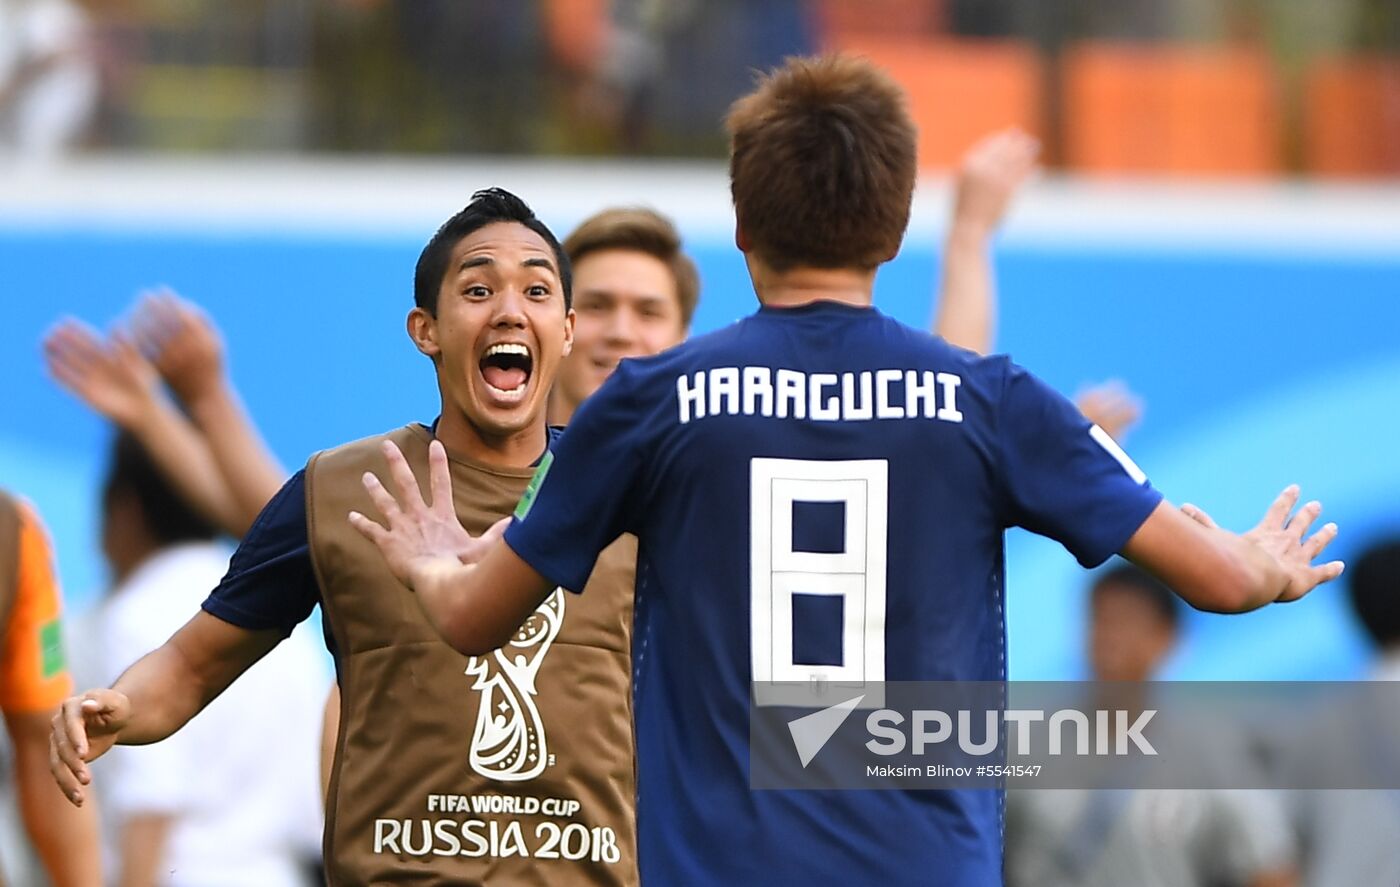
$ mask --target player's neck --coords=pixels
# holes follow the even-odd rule
[[[520,431],[502,435],[491,434],[473,425],[465,414],[445,408],[436,428],[436,435],[450,453],[475,462],[502,468],[527,468],[535,464],[543,454],[548,442],[547,424],[543,415]]]
[[[564,393],[561,385],[556,384],[550,393],[547,411],[548,424],[554,426],[563,426],[567,425],[576,409],[578,404],[570,402]]]
[[[819,301],[831,301],[861,307],[871,306],[873,298],[874,269],[825,269],[801,267],[779,272],[752,260],[749,264],[755,291],[761,303],[766,306],[778,308],[795,307]]]

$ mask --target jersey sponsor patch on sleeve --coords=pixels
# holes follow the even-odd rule
[[[65,660],[60,619],[55,618],[43,624],[40,628],[40,641],[41,675],[43,679],[48,680],[62,673],[65,669]]]
[[[524,520],[532,508],[538,492],[553,462],[554,455],[552,451],[546,452],[520,500],[514,513],[514,517],[518,520]]]

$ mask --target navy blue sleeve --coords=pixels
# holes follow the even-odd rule
[[[240,628],[257,631],[275,629],[285,636],[298,624],[310,616],[321,597],[311,558],[306,517],[304,472],[298,471],[285,484],[262,511],[231,558],[229,571],[202,605],[205,611]]]
[[[1071,402],[1024,369],[1008,363],[997,427],[1003,519],[1006,526],[1019,526],[1061,542],[1084,567],[1095,567],[1120,550],[1162,500],[1162,494],[1150,486],[1144,474],[1105,432],[1090,423]]]
[[[646,423],[639,421],[633,393],[632,367],[625,361],[595,394],[587,399],[538,469],[504,536],[509,547],[535,570],[559,586],[574,592],[582,591],[601,551],[633,524],[633,493],[645,443]]]

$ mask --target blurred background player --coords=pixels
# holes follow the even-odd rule
[[[1291,838],[1278,795],[1258,791],[1101,789],[1097,790],[1029,790],[1008,792],[1006,836],[1007,884],[1011,887],[1110,887],[1125,885],[1188,887],[1288,887],[1296,883]],[[1136,566],[1122,564],[1096,575],[1089,594],[1089,658],[1092,682],[1114,682],[1114,707],[1123,707],[1124,694],[1154,679],[1179,642],[1180,602],[1170,590]],[[1211,766],[1236,771],[1252,765],[1248,759],[1223,760],[1231,748],[1219,743],[1212,746]],[[1136,711],[1146,701],[1135,699]]]
[[[78,145],[98,103],[99,84],[95,50],[83,8],[70,0],[0,0],[0,157],[8,156],[23,161],[48,160]]]
[[[112,689],[70,698],[53,738],[64,765],[54,771],[74,801],[83,801],[89,771],[77,758],[95,759],[113,745],[154,742],[173,733],[321,603],[343,700],[327,811],[326,861],[330,883],[392,882],[406,878],[428,883],[636,883],[629,673],[630,604],[635,547],[621,542],[583,599],[558,593],[532,614],[524,614],[499,648],[467,660],[438,641],[416,604],[382,565],[382,558],[338,517],[351,506],[368,507],[360,476],[382,465],[381,442],[391,438],[426,463],[431,449],[460,487],[460,517],[481,532],[513,509],[550,441],[544,414],[552,381],[571,340],[570,274],[562,247],[522,201],[505,191],[484,190],[438,230],[420,255],[407,329],[418,350],[433,361],[442,414],[432,426],[414,425],[318,454],[274,497],[236,551],[227,574],[193,619],[119,678]],[[468,799],[506,795],[519,803],[486,812]],[[569,853],[549,855],[567,837]]]
[[[116,588],[85,625],[98,653],[86,679],[108,684],[135,660],[168,638],[228,568],[228,550],[213,543],[214,525],[239,538],[280,481],[280,470],[248,419],[224,370],[217,332],[198,308],[166,292],[143,297],[126,322],[105,338],[78,320],[64,319],[44,340],[49,371],[64,387],[121,428],[112,453],[103,511],[104,546]],[[308,795],[308,764],[315,764],[314,724],[306,719],[328,683],[311,639],[299,633],[248,678],[248,686],[219,703],[182,738],[155,748],[123,751],[110,765],[113,807],[106,815],[120,884],[201,884],[228,867],[229,854],[251,861],[237,870],[242,883],[301,883],[319,851],[320,817],[314,785]],[[191,751],[216,736],[232,750],[213,767],[201,763]],[[198,790],[201,779],[246,787],[221,799]],[[259,756],[273,756],[278,766],[250,767]]]
[[[299,633],[255,665],[176,736],[145,748],[119,748],[98,767],[110,840],[115,846],[115,884],[125,887],[200,887],[210,885],[297,887],[315,882],[311,869],[319,860],[321,821],[314,738],[327,683],[319,654],[309,638]],[[106,685],[177,630],[228,570],[228,549],[216,541],[218,530],[182,499],[131,433],[116,434],[103,492],[102,546],[112,573],[113,589],[89,624],[101,653],[99,672],[91,678]]]
[[[209,521],[239,539],[285,479],[285,474],[248,416],[226,370],[217,329],[197,307],[166,291],[141,298],[127,322],[105,337],[76,319],[65,318],[45,337],[44,350],[49,373],[70,392],[138,440],[185,500]],[[179,401],[171,402],[166,389]]]
[[[564,359],[550,399],[550,424],[566,425],[579,405],[611,375],[622,358],[654,355],[685,340],[699,297],[700,280],[695,264],[682,250],[680,236],[671,221],[653,210],[638,207],[605,209],[581,223],[564,241],[564,248],[573,264],[576,319],[573,350]]]
[[[78,319],[64,319],[45,337],[44,348],[50,374],[74,395],[138,439],[165,477],[200,514],[239,540],[286,480],[286,474],[246,411],[226,369],[219,331],[200,308],[167,291],[145,295],[134,308],[129,325],[105,338]],[[339,714],[339,688],[332,682],[321,725],[320,768],[323,793],[328,789]],[[113,673],[102,678],[104,684],[116,679]],[[167,388],[179,403],[166,396]]]
[[[988,134],[968,149],[959,163],[954,184],[954,200],[942,257],[942,281],[936,304],[934,332],[952,344],[984,355],[995,351],[998,300],[994,268],[990,253],[992,237],[1002,224],[1014,198],[1036,171],[1041,147],[1039,141],[1023,131],[1013,128]],[[1109,382],[1084,389],[1075,396],[1076,404],[1088,419],[1120,442],[1142,414],[1141,402],[1121,382]]]
[[[3,646],[0,650],[0,703],[12,747],[13,781],[25,830],[53,887],[97,887],[102,881],[96,809],[66,809],[50,784],[48,742],[52,718],[72,687],[65,658],[61,620],[62,603],[46,532],[32,508],[0,489],[0,628],[3,632]]]
[[[583,588],[599,551],[624,530],[637,533],[652,598],[639,594],[638,761],[643,877],[666,883],[837,880],[908,882],[938,865],[948,884],[987,885],[1001,880],[1000,797],[994,792],[753,792],[748,789],[746,705],[779,656],[788,680],[826,680],[831,662],[860,670],[846,680],[1001,680],[1005,666],[999,571],[1004,529],[1015,524],[1058,539],[1088,566],[1120,549],[1162,576],[1197,607],[1233,613],[1300,596],[1341,573],[1341,563],[1310,564],[1336,533],[1332,524],[1307,537],[1320,506],[1310,502],[1290,521],[1298,490],[1286,489],[1251,533],[1240,537],[1215,528],[1203,511],[1170,507],[1117,446],[1038,380],[1004,360],[983,360],[885,318],[870,306],[876,269],[895,255],[906,229],[915,176],[914,133],[900,88],[868,62],[847,57],[790,60],[735,105],[728,120],[736,234],[762,307],[743,321],[648,360],[625,364],[576,416],[501,540],[469,538],[441,499],[450,489],[443,464],[431,465],[432,509],[401,455],[386,447],[395,494],[367,475],[364,483],[387,527],[353,511],[349,522],[375,543],[451,645],[467,654],[492,649],[557,586]],[[868,628],[856,649],[838,611],[822,606],[807,624],[836,647],[817,651],[790,626],[760,618],[799,596],[763,570],[761,557],[781,558],[799,549],[773,549],[761,526],[770,497],[749,494],[781,480],[789,484],[794,525],[798,499],[822,500],[816,480],[861,481],[848,513],[866,515],[865,526],[846,536],[887,552],[884,595],[845,595]],[[808,539],[839,537],[830,508],[818,510]],[[886,393],[878,421],[870,379],[882,368]],[[706,731],[681,730],[702,711]],[[938,522],[938,533],[903,532]],[[820,827],[823,841],[800,840]],[[937,522],[949,510],[964,519]]]
[[[1297,735],[1274,736],[1287,745],[1282,767],[1314,773],[1339,757],[1361,764],[1368,781],[1385,787],[1374,790],[1307,790],[1292,792],[1293,810],[1304,862],[1302,883],[1308,887],[1343,887],[1347,885],[1400,883],[1400,846],[1394,838],[1400,834],[1400,790],[1394,787],[1400,774],[1400,715],[1390,702],[1394,695],[1384,692],[1360,697],[1361,711],[1327,712],[1310,719],[1310,728]],[[1365,549],[1348,568],[1348,597],[1358,622],[1375,647],[1368,677],[1375,681],[1400,682],[1400,538],[1386,538]]]

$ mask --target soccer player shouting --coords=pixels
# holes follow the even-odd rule
[[[728,119],[737,234],[761,308],[752,316],[650,359],[625,362],[577,413],[501,539],[475,539],[457,523],[440,452],[431,463],[433,499],[426,505],[409,465],[386,445],[393,495],[374,476],[364,479],[386,526],[356,512],[349,522],[376,543],[451,645],[469,654],[496,648],[557,587],[583,589],[604,546],[626,531],[639,538],[635,663],[641,878],[648,884],[913,884],[982,887],[1002,882],[1000,792],[990,791],[750,791],[748,733],[753,681],[996,681],[1004,678],[1002,536],[1016,525],[1057,539],[1088,566],[1120,550],[1200,608],[1233,612],[1300,597],[1341,572],[1340,562],[1311,567],[1336,527],[1305,535],[1320,507],[1311,502],[1288,520],[1298,493],[1291,486],[1244,537],[1216,528],[1200,510],[1172,508],[1112,441],[1051,388],[1004,358],[982,358],[883,316],[871,303],[875,270],[897,253],[906,227],[915,177],[915,133],[898,86],[866,61],[835,57],[791,61],[735,105]]]
[[[544,412],[551,385],[574,336],[569,262],[552,234],[517,197],[494,189],[480,193],[434,235],[419,259],[408,331],[418,350],[432,359],[441,397],[441,416],[432,428],[416,424],[318,454],[282,488],[244,538],[225,578],[194,618],[159,649],[134,664],[112,687],[68,699],[54,728],[55,777],[73,802],[82,803],[90,776],[86,764],[115,744],[155,743],[180,727],[322,604],[342,697],[336,761],[327,803],[326,867],[331,884],[635,884],[634,787],[628,656],[635,543],[623,539],[603,559],[584,598],[557,592],[539,600],[493,648],[465,658],[440,641],[409,590],[393,577],[376,550],[343,521],[346,510],[370,508],[360,476],[385,469],[380,443],[390,440],[425,477],[432,448],[437,498],[459,503],[453,526],[481,534],[512,510],[550,443]]]

